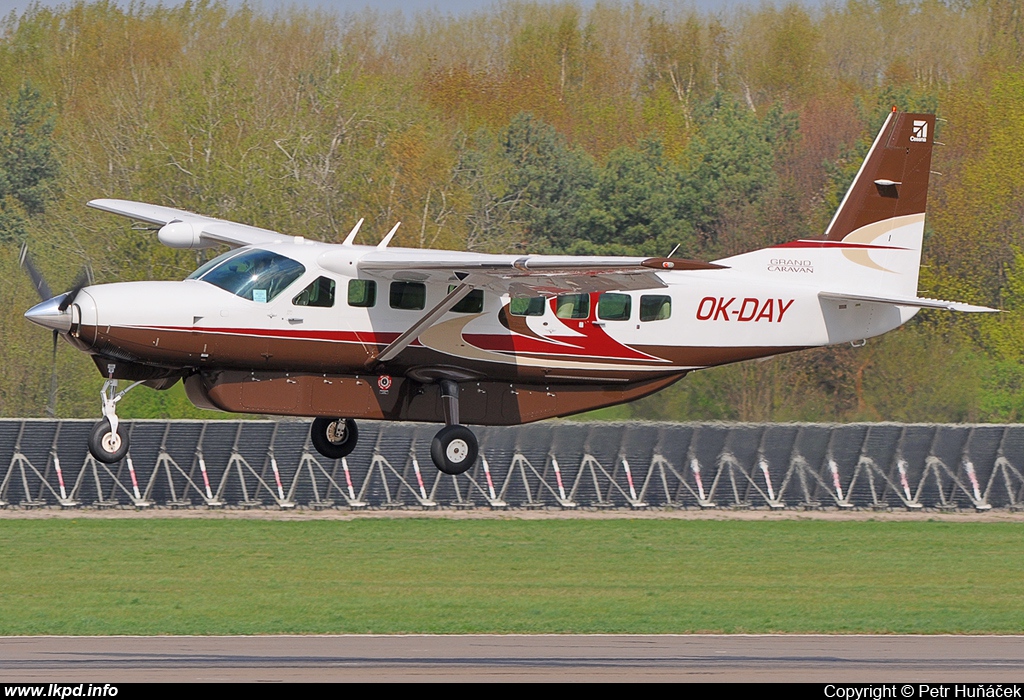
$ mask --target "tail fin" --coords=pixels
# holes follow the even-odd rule
[[[878,273],[870,276],[880,290],[905,295],[916,296],[931,162],[935,117],[930,114],[899,113],[894,110],[887,118],[854,180],[825,232],[825,240],[844,243],[843,254],[848,260]]]
[[[887,118],[821,240],[798,240],[715,261],[747,278],[769,278],[773,281],[817,285],[819,298],[831,304],[824,308],[830,343],[872,337],[904,323],[921,307],[973,312],[997,311],[991,308],[940,300],[920,298],[917,294],[935,121],[931,114],[898,113],[894,110]],[[847,313],[841,318],[834,315],[847,306],[838,302],[889,306],[902,309],[898,314],[865,310],[866,318]]]

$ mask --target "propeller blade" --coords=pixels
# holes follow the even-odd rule
[[[19,261],[21,266],[25,269],[28,274],[37,293],[44,302],[53,297],[51,289],[36,266],[33,262],[28,252],[27,244],[23,244],[21,250]]]
[[[73,302],[75,298],[82,288],[90,284],[92,280],[91,270],[88,266],[84,266],[77,276],[71,289],[58,306],[58,311],[64,312]]]

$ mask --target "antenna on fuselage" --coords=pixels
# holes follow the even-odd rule
[[[364,221],[364,218],[360,218],[356,224],[348,235],[342,243],[342,245],[347,246],[353,245],[354,240],[361,226]]]
[[[402,222],[398,222],[382,240],[378,243],[377,248],[382,249],[386,248],[393,238],[399,227]]]

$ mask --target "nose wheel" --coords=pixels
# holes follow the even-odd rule
[[[311,427],[310,438],[315,449],[323,456],[330,459],[340,459],[351,453],[355,447],[358,439],[358,433],[356,422],[350,418],[331,418],[319,417],[314,419]]]
[[[88,438],[88,448],[93,457],[100,462],[109,464],[120,461],[127,454],[129,446],[129,439],[123,423],[119,423],[116,429],[112,429],[108,419],[104,418],[95,424]]]
[[[124,396],[128,392],[143,382],[138,381],[130,385],[125,389],[116,394],[118,381],[110,377],[104,384],[101,393],[103,418],[94,425],[87,442],[90,453],[97,461],[108,464],[117,462],[124,458],[129,449],[129,441],[128,434],[116,413],[116,405]],[[109,373],[113,375],[113,365]]]

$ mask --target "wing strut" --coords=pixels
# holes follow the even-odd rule
[[[449,311],[473,290],[477,286],[465,279],[440,302],[411,327],[390,344],[377,356],[371,361],[375,363],[381,363],[389,361],[395,357],[410,344],[423,332]]]

